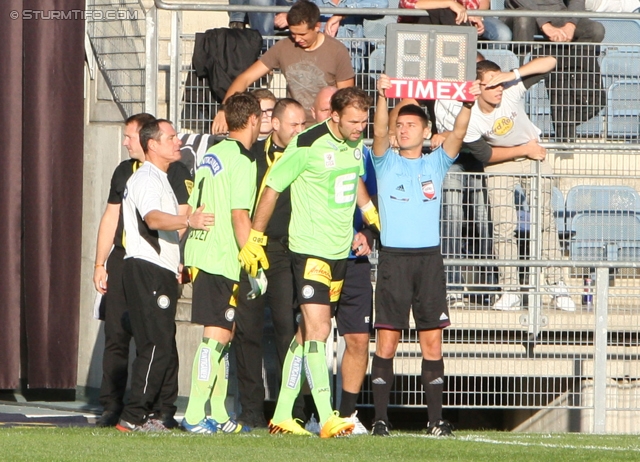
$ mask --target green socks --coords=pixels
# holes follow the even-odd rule
[[[315,341],[307,341],[304,345],[305,369],[313,398],[319,414],[319,422],[321,427],[333,414],[333,410],[331,402],[331,391],[328,371],[326,361],[326,346],[325,342]]]
[[[206,417],[205,405],[211,394],[216,378],[219,363],[224,351],[224,346],[213,339],[203,338],[194,358],[192,373],[192,379],[188,405],[185,414],[185,418],[187,422],[193,425],[198,423]]]
[[[229,373],[229,345],[227,345],[223,352],[218,364],[216,380],[210,397],[211,417],[219,423],[224,423],[229,420],[229,416],[225,404],[227,396]]]
[[[283,364],[282,378],[282,382],[275,410],[272,421],[276,424],[292,418],[292,410],[296,399],[300,392],[304,378],[303,361],[303,346],[299,345],[294,337],[291,343]]]

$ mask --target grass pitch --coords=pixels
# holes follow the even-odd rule
[[[0,460],[36,460],[51,461],[84,460],[97,461],[194,460],[279,462],[326,461],[468,461],[516,462],[529,461],[587,461],[640,460],[640,442],[637,436],[610,436],[578,434],[532,434],[497,432],[456,432],[456,438],[439,439],[418,433],[398,432],[387,438],[361,436],[328,440],[287,435],[271,436],[264,429],[241,435],[191,435],[179,431],[163,434],[121,433],[114,429],[80,428],[16,427],[0,429]]]

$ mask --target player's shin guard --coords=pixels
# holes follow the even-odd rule
[[[281,386],[272,422],[279,423],[292,418],[292,409],[296,399],[300,392],[304,380],[303,357],[303,347],[298,343],[294,337],[290,345],[285,358],[283,366]]]
[[[227,396],[229,372],[229,344],[224,349],[218,362],[216,378],[210,398],[211,418],[220,423],[223,423],[230,419],[225,406],[225,401]]]
[[[195,424],[199,422],[206,416],[205,409],[205,405],[211,394],[216,377],[217,366],[224,350],[224,346],[213,339],[204,338],[199,346],[194,359],[192,374],[192,379],[188,405],[185,414],[186,421],[191,424]]]
[[[436,361],[422,360],[422,370],[421,377],[426,401],[428,408],[428,414],[429,422],[437,422],[442,419],[442,408],[444,368],[444,363],[442,358]]]
[[[319,420],[321,427],[333,414],[333,410],[331,402],[331,392],[326,361],[326,346],[325,342],[315,341],[307,341],[304,345],[304,358],[305,370],[312,395],[318,411],[319,416]]]
[[[375,416],[374,421],[382,420],[389,423],[387,412],[391,389],[394,381],[393,362],[393,358],[385,359],[378,356],[374,355],[372,362],[371,377],[375,411]]]

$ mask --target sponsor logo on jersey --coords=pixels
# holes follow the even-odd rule
[[[398,191],[405,192],[405,189],[403,184],[399,185],[396,189]]]
[[[233,321],[235,317],[235,309],[233,308],[228,308],[225,312],[225,319],[229,322],[233,322]]]
[[[303,298],[308,299],[314,296],[314,289],[313,287],[309,285],[305,285],[302,289],[302,294]],[[298,321],[299,322],[300,322],[299,318]]]
[[[434,381],[429,382],[429,384],[434,385],[440,385],[444,383],[442,377],[439,377],[433,380]]]
[[[426,199],[426,201],[430,201],[436,199],[436,194],[435,187],[432,180],[428,180],[421,183],[421,186],[423,194]]]
[[[339,300],[344,281],[345,280],[341,280],[339,281],[331,281],[329,294],[330,302],[334,303],[338,301]]]
[[[123,194],[123,199],[126,199],[128,195],[128,187],[125,187]]]
[[[157,305],[162,309],[167,309],[170,305],[170,300],[168,296],[164,295],[160,295],[157,299]]]
[[[335,154],[332,152],[328,152],[324,154],[324,160],[325,168],[332,168],[336,166],[335,158]]]
[[[200,165],[200,168],[204,167],[208,168],[213,176],[217,175],[219,173],[223,170],[223,166],[221,162],[218,157],[214,154],[208,154],[204,156]]]
[[[297,388],[301,373],[302,369],[302,358],[298,356],[294,356],[291,366],[290,373],[287,382],[287,387],[293,389]]]
[[[356,160],[360,160],[362,157],[362,152],[359,148],[355,148],[353,153]]]
[[[439,320],[447,320],[449,319],[447,315],[443,312],[440,317]]]
[[[203,381],[208,381],[210,377],[210,349],[206,347],[201,349],[199,358],[198,363],[198,380]]]
[[[308,258],[305,265],[304,273],[303,277],[306,279],[324,284],[324,285],[329,286],[332,278],[331,270],[329,264],[321,260],[312,258]]]
[[[372,380],[372,383],[378,385],[382,385],[386,384],[386,381],[383,379],[379,377]]]

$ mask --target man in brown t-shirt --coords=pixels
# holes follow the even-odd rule
[[[256,62],[236,78],[229,88],[225,96],[225,100],[235,93],[245,91],[250,85],[275,68],[279,68],[285,76],[287,83],[287,95],[301,103],[305,110],[307,125],[315,123],[310,110],[319,91],[326,86],[334,86],[339,89],[355,85],[354,72],[347,48],[337,40],[320,32],[320,14],[317,6],[306,0],[300,0],[291,7],[287,15],[291,40],[282,39],[272,47]],[[227,127],[224,110],[220,110],[212,123],[212,134],[226,133]]]

